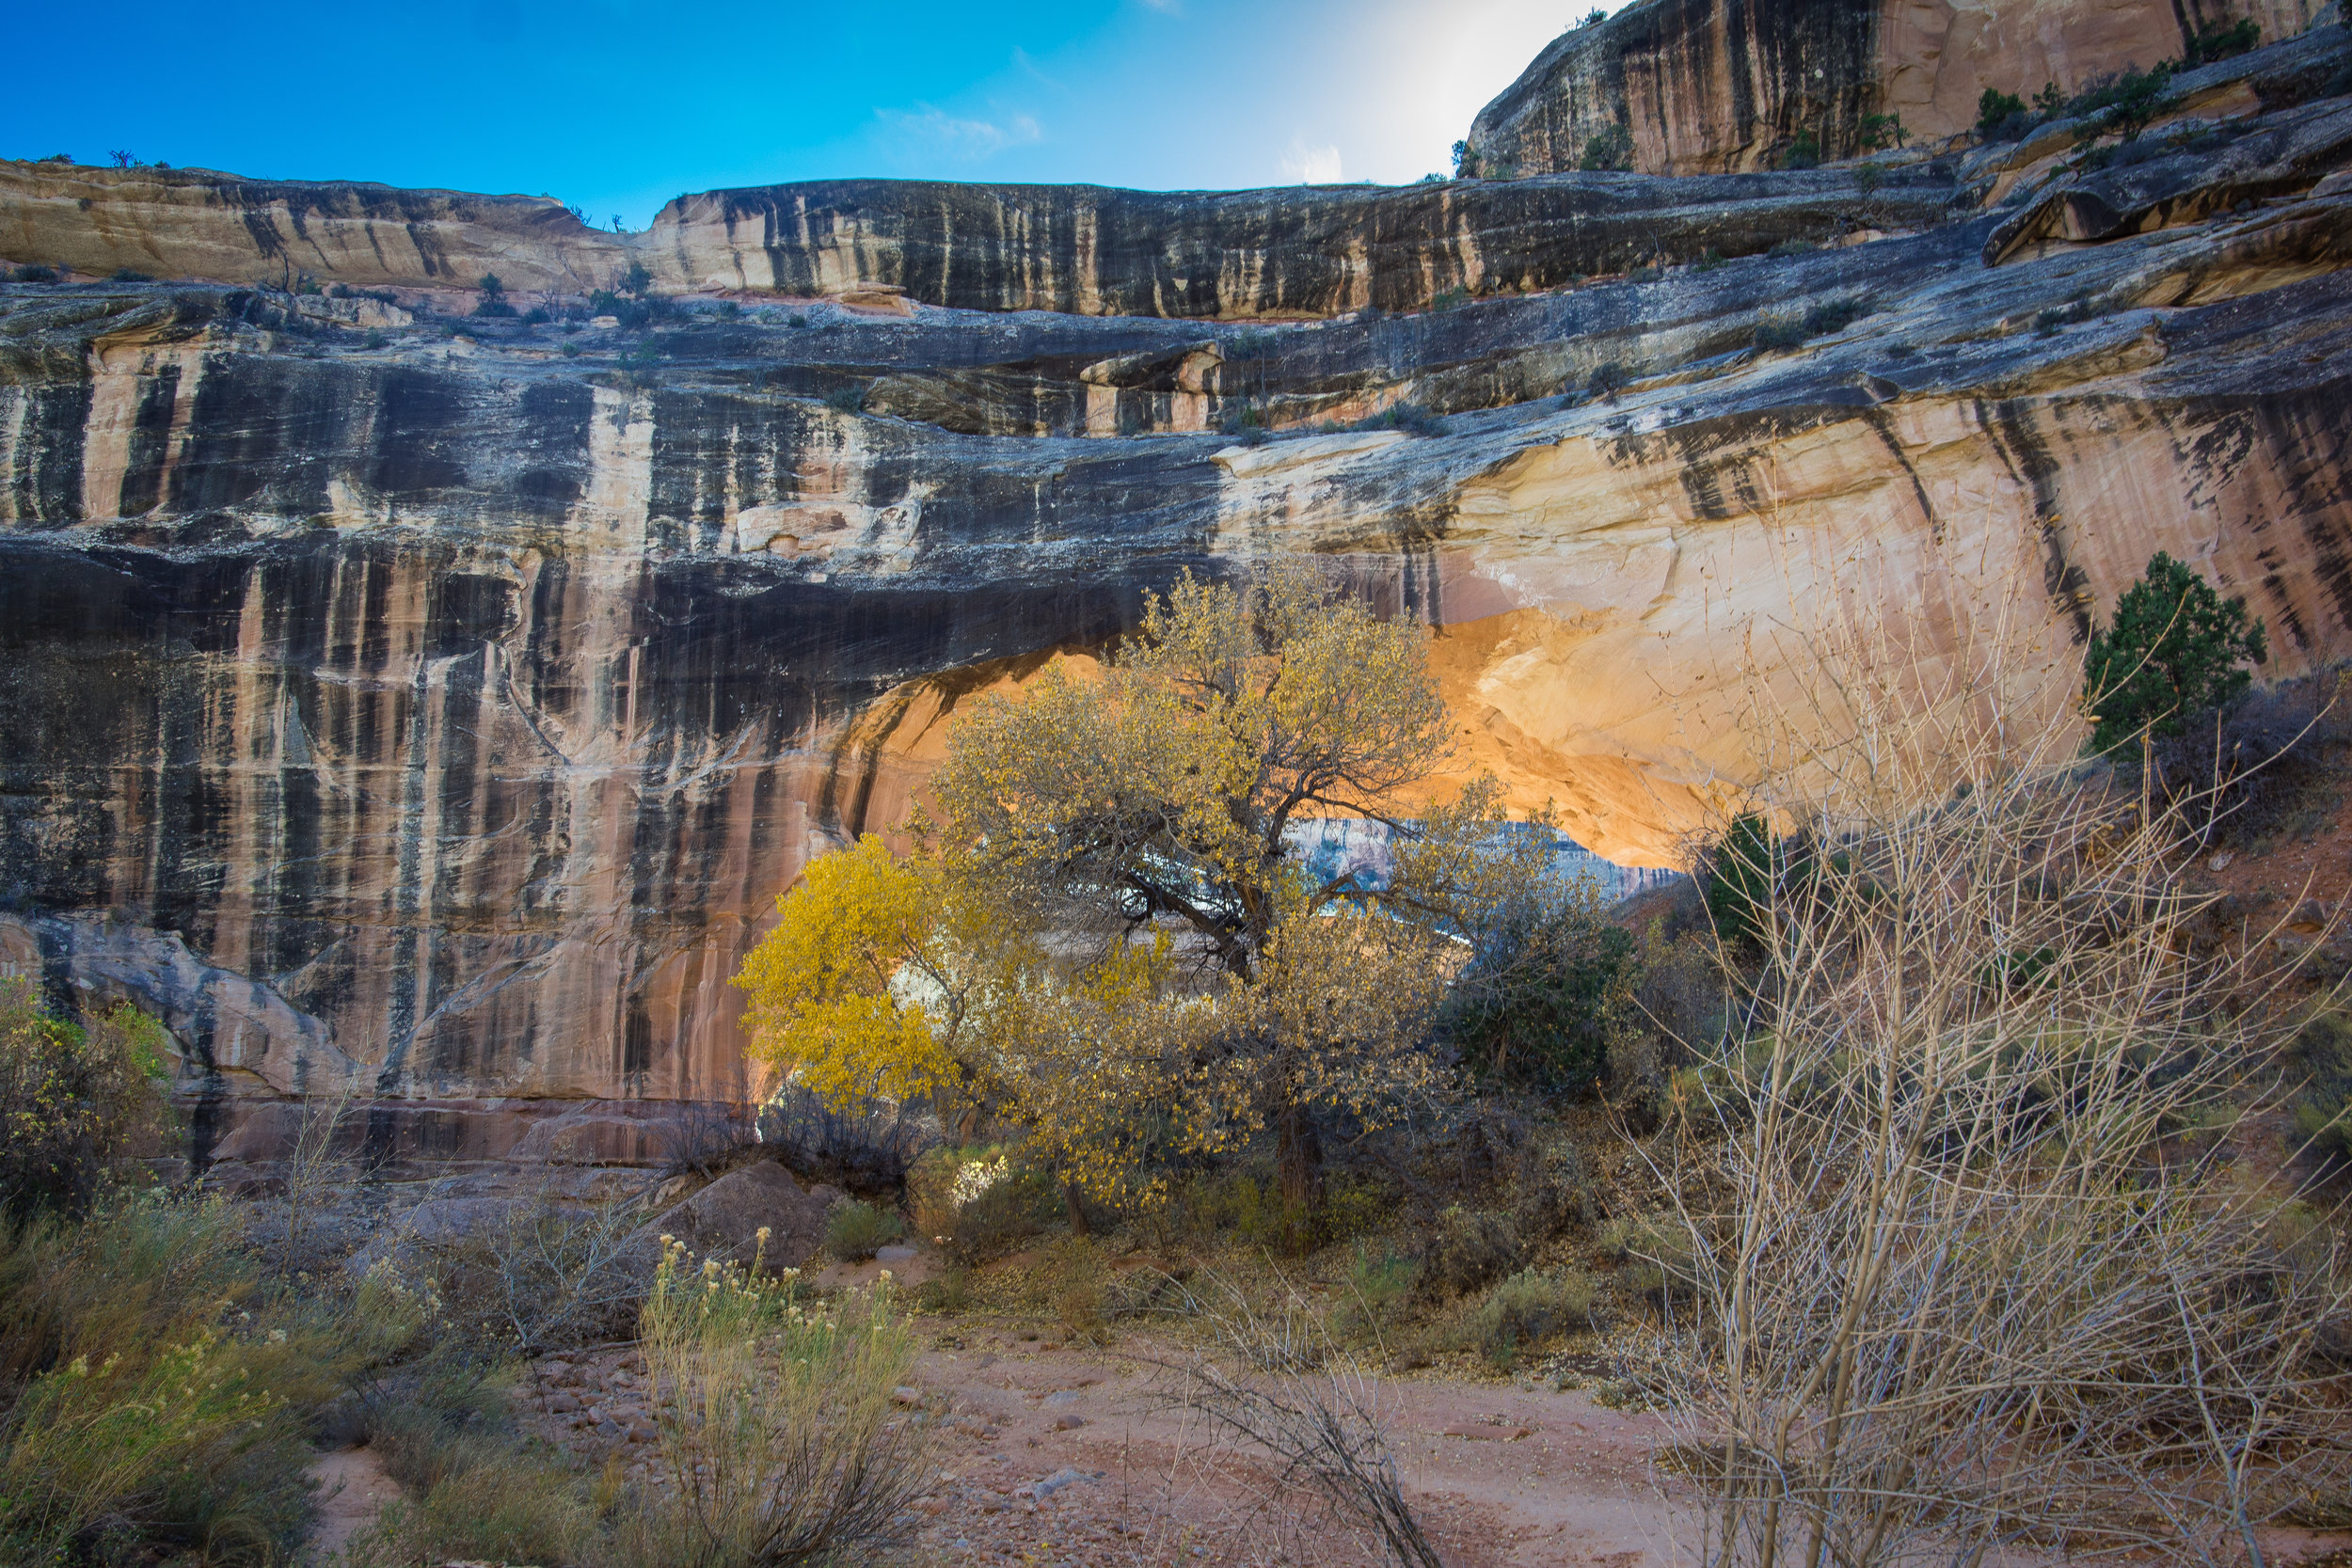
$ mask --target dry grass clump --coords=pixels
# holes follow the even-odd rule
[[[188,1551],[223,1565],[269,1562],[293,1546],[308,1518],[306,1421],[349,1370],[356,1351],[322,1313],[267,1296],[233,1217],[220,1206],[143,1198],[103,1205],[77,1223],[47,1220],[0,1229],[0,1561],[114,1560]]]
[[[872,1259],[881,1247],[901,1241],[905,1233],[905,1225],[897,1212],[850,1197],[835,1204],[828,1215],[824,1243],[826,1253],[841,1262],[859,1262]]]
[[[1564,1268],[1550,1271],[1529,1269],[1502,1282],[1481,1302],[1475,1320],[1479,1349],[1498,1370],[1508,1370],[1522,1355],[1546,1348],[1574,1330],[1591,1327],[1597,1292],[1594,1279],[1582,1270]]]
[[[628,1561],[671,1568],[723,1568],[884,1560],[913,1536],[913,1504],[932,1480],[925,1430],[893,1412],[892,1396],[914,1362],[914,1340],[887,1287],[826,1305],[803,1305],[789,1281],[771,1283],[757,1271],[707,1262],[697,1274],[675,1245],[663,1261],[645,1307],[642,1339],[648,1370],[666,1402],[659,1425],[663,1487],[621,1521],[617,1548]]]
[[[1893,649],[1826,639],[1806,710],[1759,708],[1760,750],[1804,736],[1805,762],[1772,772],[1754,807],[1781,830],[1746,869],[1755,905],[1734,1025],[1695,1082],[1721,1137],[1661,1144],[1656,1171],[1690,1240],[1691,1299],[1665,1315],[1676,1350],[1664,1396],[1708,1498],[1696,1541],[1704,1563],[1973,1561],[2007,1544],[2037,1544],[2074,1554],[2155,1549],[2173,1561],[2262,1560],[2254,1528],[2312,1495],[2341,1495],[2352,1469],[2343,1370],[2326,1351],[2344,1330],[2352,1283],[2333,1239],[2280,1240],[2276,1192],[2226,1157],[2233,1130],[2270,1105],[2288,1002],[2261,937],[2201,955],[2181,935],[2201,902],[2182,881],[2183,813],[2078,767],[2038,674],[1995,649],[1963,649],[1932,666]]]

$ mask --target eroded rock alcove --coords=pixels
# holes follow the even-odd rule
[[[1554,799],[1580,842],[1630,865],[1661,865],[1750,761],[1725,714],[1727,682],[1826,613],[1902,617],[1929,648],[1957,646],[1995,605],[2055,659],[2157,548],[2192,561],[2269,623],[2277,673],[2342,657],[2352,624],[2345,372],[2352,366],[2352,103],[2344,30],[2278,14],[2279,45],[2194,74],[2128,155],[2091,123],[1992,148],[1931,135],[1870,166],[1768,171],[1756,135],[1668,105],[1644,172],[1209,195],[842,182],[684,198],[644,236],[594,234],[546,202],[215,176],[0,164],[0,253],[68,277],[0,289],[0,960],[64,994],[129,996],[163,1012],[180,1038],[199,1159],[267,1153],[279,1097],[352,1084],[378,1101],[382,1149],[440,1164],[504,1161],[560,1116],[626,1160],[662,1105],[742,1092],[733,968],[809,855],[901,816],[960,700],[1112,639],[1174,575],[1299,555],[1424,624],[1463,725],[1463,766],[1498,769],[1525,806]],[[1569,49],[1659,35],[1743,59],[1715,9],[1647,5]],[[643,264],[657,304],[643,326],[566,318]],[[475,316],[474,278],[494,269],[529,317]],[[1531,138],[1526,82],[1480,121]],[[2118,52],[2094,18],[2071,60]]]

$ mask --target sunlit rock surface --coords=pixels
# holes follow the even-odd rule
[[[2352,211],[2341,100],[2308,93],[2179,116],[2097,168],[2069,135],[1915,165],[1867,198],[1841,169],[1690,181],[1574,175],[1492,189],[1601,218],[1527,231],[1511,273],[1427,239],[1439,188],[1136,198],[1170,234],[1246,234],[1274,260],[1186,292],[1157,289],[1139,261],[997,237],[998,270],[979,276],[898,263],[711,290],[754,230],[738,193],[689,199],[671,232],[671,310],[644,330],[464,316],[475,296],[439,285],[480,265],[561,308],[646,246],[575,233],[507,198],[417,197],[490,237],[355,280],[390,298],[289,293],[190,262],[218,283],[92,279],[112,251],[49,202],[35,228],[0,229],[9,262],[77,267],[84,281],[0,286],[0,962],[70,996],[133,996],[165,1016],[183,1046],[200,1150],[265,1160],[273,1097],[357,1086],[386,1146],[416,1160],[499,1161],[564,1103],[728,1098],[744,1088],[733,968],[812,853],[901,820],[960,702],[1103,646],[1174,576],[1295,556],[1432,627],[1432,658],[1463,726],[1456,778],[1487,767],[1584,845],[1629,865],[1665,866],[1756,766],[1732,693],[1801,665],[1804,633],[1839,615],[1898,631],[1930,666],[1994,626],[2066,670],[2090,617],[2161,548],[2190,561],[2265,618],[2279,674],[2351,654]],[[1626,276],[1625,214],[1687,214],[1686,265]],[[1347,271],[1324,245],[1335,213],[1421,236]],[[1105,194],[963,189],[955,200],[1074,213]],[[587,1110],[598,1137],[654,1160],[633,1113]],[[952,187],[865,187],[903,218]],[[1396,428],[1341,428],[1404,403],[1427,412]]]
[[[1644,0],[1597,24],[1563,34],[1477,117],[1469,138],[1490,172],[1538,175],[1579,167],[1590,139],[1622,126],[1629,135],[1637,169],[1687,175],[1771,166],[1808,129],[1829,156],[1862,151],[1866,117],[1896,114],[1915,142],[1937,143],[1973,129],[1987,88],[2028,100],[2050,84],[2070,96],[2099,77],[2184,57],[2200,30],[2254,20],[2265,43],[2294,39],[2335,8],[2313,0]],[[2243,70],[2228,63],[2191,74],[2187,87],[2250,100]]]

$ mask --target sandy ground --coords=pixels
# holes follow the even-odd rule
[[[1339,1518],[1310,1483],[1270,1475],[1263,1456],[1238,1449],[1171,1396],[1184,1348],[1153,1335],[1125,1331],[1100,1347],[1018,1316],[978,1312],[918,1319],[925,1346],[898,1402],[932,1431],[938,1481],[918,1505],[925,1520],[908,1568],[1371,1568],[1382,1559],[1361,1526]],[[1380,1379],[1372,1388],[1409,1500],[1447,1568],[1646,1568],[1688,1561],[1672,1549],[1678,1513],[1687,1526],[1688,1486],[1651,1463],[1668,1438],[1661,1418],[1600,1406],[1585,1392],[1465,1380],[1432,1370]],[[598,1467],[615,1456],[639,1485],[660,1484],[644,1366],[626,1346],[538,1361],[516,1397],[521,1424]],[[314,1551],[338,1550],[397,1490],[362,1449],[321,1457],[311,1474],[323,1484]],[[2265,1560],[2275,1568],[2352,1568],[2352,1535],[2265,1530]]]
[[[1030,1338],[1035,1329],[961,1321],[921,1355],[906,1401],[936,1425],[940,1482],[924,1503],[923,1544],[939,1563],[1340,1565],[1379,1560],[1307,1487],[1286,1486],[1163,1395],[1177,1349],[1132,1334],[1104,1348]],[[1377,1384],[1378,1408],[1416,1509],[1453,1568],[1663,1564],[1669,1517],[1647,1460],[1664,1430],[1656,1418],[1604,1409],[1580,1391],[1538,1392],[1406,1377]],[[593,1457],[617,1450],[637,1473],[649,1473],[653,1447],[643,1435],[642,1385],[619,1352],[567,1368],[542,1362],[540,1382],[525,1402],[541,1432]]]
[[[315,1497],[316,1519],[309,1544],[315,1554],[323,1556],[342,1550],[356,1532],[375,1521],[382,1504],[398,1498],[400,1487],[383,1473],[370,1450],[355,1449],[323,1454],[310,1465],[309,1476],[319,1486]]]

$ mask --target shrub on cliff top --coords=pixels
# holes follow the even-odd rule
[[[1629,171],[1633,166],[1634,143],[1629,127],[1616,123],[1604,132],[1588,137],[1580,163],[1580,169],[1587,172],[1609,171]]]
[[[2243,55],[2255,47],[2260,40],[2261,25],[2251,18],[2242,18],[2232,24],[2206,24],[2187,44],[2183,62],[2183,69],[2191,69]]]
[[[1980,94],[1976,130],[1988,140],[2013,139],[2022,135],[2026,125],[2026,104],[2021,97],[1988,87]]]

